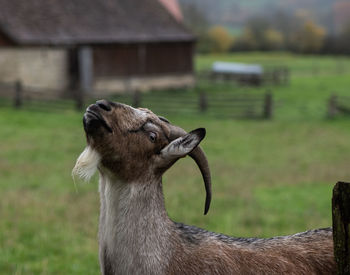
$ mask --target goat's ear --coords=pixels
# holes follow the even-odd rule
[[[192,131],[185,135],[174,140],[169,144],[161,150],[160,155],[161,153],[162,158],[166,159],[171,160],[179,158],[184,157],[197,147],[202,140],[205,136],[206,132],[204,128],[199,128],[197,129]]]

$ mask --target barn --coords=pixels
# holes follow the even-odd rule
[[[194,84],[193,67],[193,57],[195,37],[181,22],[181,16],[175,5],[166,5],[160,0],[44,0],[0,0],[0,84],[20,80],[24,87],[39,88],[58,91],[80,88],[89,93],[104,93],[129,90],[141,90],[172,88],[190,86]],[[176,4],[176,0],[170,1]]]

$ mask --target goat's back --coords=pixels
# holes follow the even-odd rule
[[[333,251],[333,246],[332,231],[330,228],[313,230],[288,236],[275,237],[268,239],[246,238],[233,238],[225,235],[213,233],[195,227],[176,224],[181,237],[186,244],[182,245],[180,244],[169,267],[169,274],[279,274],[334,274],[336,270]]]

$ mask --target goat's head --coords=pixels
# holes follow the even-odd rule
[[[137,109],[124,104],[111,102],[104,100],[100,100],[88,107],[84,116],[83,121],[87,139],[88,146],[78,159],[73,172],[82,176],[89,178],[97,168],[101,171],[105,171],[112,176],[121,179],[124,183],[140,180],[146,180],[161,176],[166,170],[180,158],[189,155],[195,160],[201,171],[205,185],[206,192],[205,215],[209,208],[211,197],[211,183],[209,167],[207,160],[203,151],[198,145],[205,136],[205,128],[200,128],[187,133],[179,127],[173,125],[167,120],[154,114],[150,110],[141,108]]]

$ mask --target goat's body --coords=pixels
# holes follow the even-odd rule
[[[101,206],[100,229],[100,255],[101,267],[103,274],[279,274],[331,274],[335,272],[332,235],[331,229],[322,229],[309,231],[289,236],[277,237],[268,239],[246,238],[234,238],[221,234],[214,233],[195,227],[172,222],[166,214],[160,178],[157,183],[142,183],[124,184],[118,181],[114,182],[102,177],[100,181]]]
[[[83,120],[88,146],[77,160],[73,173],[88,180],[98,167],[100,174],[100,190],[101,204],[99,234],[101,271],[104,274],[223,274],[335,274],[335,264],[333,253],[332,233],[330,229],[322,229],[300,233],[295,235],[268,239],[240,238],[233,238],[220,234],[213,233],[191,226],[187,226],[171,221],[167,215],[164,203],[161,178],[163,173],[179,159],[188,155],[195,161],[201,172],[206,192],[204,215],[208,212],[211,199],[211,181],[209,165],[203,150],[198,146],[205,135],[205,128],[199,128],[188,133],[146,109],[135,109],[127,105],[100,100],[88,107]]]
[[[186,247],[192,247],[174,266],[174,270],[170,269],[172,274],[217,274],[335,274],[335,266],[333,254],[333,248],[332,233],[331,229],[322,229],[305,232],[289,236],[277,237],[269,239],[243,238],[234,238],[220,234],[209,232],[190,226],[178,225],[181,229],[183,236],[188,243]]]

